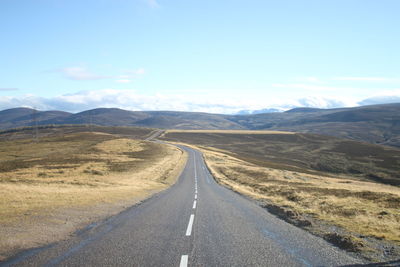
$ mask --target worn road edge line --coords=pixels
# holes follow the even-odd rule
[[[186,233],[186,236],[190,236],[192,231],[192,229],[194,218],[194,214],[191,214],[188,225]]]

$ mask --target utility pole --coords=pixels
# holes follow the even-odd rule
[[[60,130],[60,134],[63,139],[64,136],[64,130],[63,125],[58,125],[58,126]]]
[[[33,138],[34,142],[38,142],[39,137],[38,134],[39,136],[38,127],[38,117],[37,119],[38,114],[36,109],[34,106],[32,116],[33,132]]]
[[[90,111],[89,116],[90,122],[89,126],[90,124],[90,132],[93,132],[93,122],[92,111]]]

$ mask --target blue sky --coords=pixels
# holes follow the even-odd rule
[[[281,0],[277,1],[259,0],[168,0],[0,0],[0,109],[22,106],[28,106],[43,109],[61,109],[74,112],[97,107],[117,107],[134,110],[173,110],[233,113],[243,109],[281,108],[286,109],[297,106],[308,106],[325,108],[400,101],[400,0],[341,0],[323,1]]]

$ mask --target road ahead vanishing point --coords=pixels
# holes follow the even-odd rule
[[[258,205],[216,183],[205,166],[200,152],[181,146],[189,153],[188,162],[176,185],[127,210],[102,222],[90,226],[68,240],[37,249],[28,251],[0,265],[7,266],[336,266],[354,264],[360,262],[323,240],[308,233],[277,218]]]

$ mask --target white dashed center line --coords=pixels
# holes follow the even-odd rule
[[[192,231],[193,224],[194,218],[194,214],[191,214],[188,225],[186,233],[186,236],[190,236]]]
[[[196,157],[194,153],[194,165],[195,179],[197,179],[197,174],[196,163],[196,159],[195,161]]]
[[[187,267],[188,263],[188,255],[182,255],[181,258],[180,265],[178,266],[183,267]]]
[[[197,182],[198,184],[197,178],[196,159],[196,155],[194,154],[193,162],[194,164],[194,171],[195,189],[195,193],[193,205],[193,209],[196,209],[197,203],[197,195],[198,191]],[[186,236],[191,236],[194,220],[194,214],[191,214],[190,217],[186,232]],[[188,255],[183,255],[181,256],[180,267],[187,267],[188,263]]]

